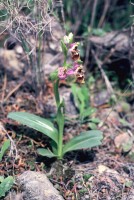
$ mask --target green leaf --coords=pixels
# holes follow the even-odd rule
[[[53,84],[54,94],[57,107],[60,103],[60,98],[58,88],[59,84],[59,80],[56,80]]]
[[[119,119],[120,123],[122,123],[123,126],[127,126],[129,127],[132,126],[128,123],[130,122],[128,122],[124,119],[120,119],[122,118]]]
[[[52,140],[50,144],[51,144],[51,146],[53,153],[57,155],[58,151],[57,146],[57,144]]]
[[[53,140],[57,143],[58,143],[58,134],[57,130],[51,122],[41,117],[37,116],[36,115],[25,112],[12,112],[8,114],[8,118],[10,118],[19,122],[23,124],[23,125],[27,125],[27,126],[36,130],[39,131],[47,136]]]
[[[0,182],[3,182],[4,178],[3,176],[0,176]]]
[[[87,131],[82,133],[78,136],[77,136],[72,139],[66,144],[65,145],[63,148],[63,154],[65,154],[67,152],[75,150],[89,148],[97,146],[101,144],[101,140],[103,139],[102,132],[98,130],[90,130],[92,131]]]
[[[73,84],[72,85],[72,92],[74,99],[75,106],[77,107],[80,113],[80,117],[82,121],[84,119],[83,115],[86,113],[87,113],[87,109],[89,105],[89,92],[87,87],[85,86],[87,85],[83,85],[82,87],[77,86],[79,85]],[[84,109],[86,109],[86,112],[85,111]],[[88,114],[87,115],[88,117]]]
[[[52,82],[56,81],[58,78],[58,70],[53,71],[55,72],[50,73],[50,78]]]
[[[131,150],[133,146],[133,140],[128,142],[127,142],[123,144],[122,143],[123,152],[127,152]]]
[[[66,59],[68,51],[68,50],[64,42],[61,40],[61,45],[62,51],[64,55],[65,59]]]
[[[84,174],[83,177],[84,181],[88,182],[89,180],[93,175],[94,174]]]
[[[92,29],[92,34],[98,36],[104,36],[106,34],[105,30],[100,28],[98,28],[94,29],[96,28]]]
[[[8,149],[10,146],[10,140],[9,139],[5,141],[2,146],[0,154],[0,161],[1,161],[5,153]]]
[[[39,154],[46,157],[50,158],[55,157],[57,157],[57,155],[53,154],[49,149],[39,148],[37,150],[38,154]]]
[[[91,117],[90,122],[92,122],[96,124],[100,123],[102,121],[98,118],[92,118]]]
[[[85,98],[80,87],[75,84],[72,84],[72,92],[74,99],[75,106],[77,107],[80,113],[80,116],[84,111],[84,109],[86,105],[85,102]]]
[[[131,188],[133,184],[133,181],[129,180],[125,182],[125,186],[129,188]]]
[[[77,91],[76,89],[79,103],[80,116],[84,111],[84,109],[86,105],[85,102],[85,98],[81,91],[81,89],[80,87],[78,91],[78,88]]]
[[[59,136],[58,141],[58,158],[61,159],[62,157],[62,152],[63,142],[63,138],[64,124],[65,121],[64,116],[64,112],[63,114],[64,110],[63,111],[64,107],[64,101],[63,99],[58,107],[57,116],[56,121],[57,123]]]
[[[77,94],[79,91],[77,86],[75,85],[77,84],[72,84],[72,87],[71,88],[74,100],[75,105],[80,111],[80,104]]]
[[[63,131],[64,123],[64,115],[62,111],[63,108],[64,110],[64,100],[63,98],[58,107],[58,108],[56,121],[57,121],[58,126],[60,126],[59,129],[61,128],[62,129],[58,131]]]
[[[87,105],[89,105],[89,90],[87,86],[85,85],[84,84],[81,88],[81,93],[83,94],[85,103]]]
[[[89,117],[94,113],[96,112],[96,108],[88,107],[90,108],[85,109],[83,113],[81,115],[82,120],[83,119],[87,117]]]
[[[8,176],[8,177],[4,179],[2,183],[0,185],[0,197],[6,196],[5,195],[5,193],[10,190],[14,183],[14,180],[12,176]]]
[[[88,125],[89,128],[93,130],[97,129],[97,127],[95,123],[91,122],[89,122]]]

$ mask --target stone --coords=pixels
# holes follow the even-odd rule
[[[89,200],[90,198],[90,196],[88,195],[83,196],[85,197],[85,199]]]
[[[53,186],[51,182],[50,182],[45,174],[38,172],[31,171],[27,171],[25,172],[17,178],[17,183],[21,192],[23,192],[23,200],[64,200],[63,198],[59,193]]]

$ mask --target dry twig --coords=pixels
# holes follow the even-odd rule
[[[18,153],[15,143],[4,127],[4,126],[1,122],[0,125],[0,132],[1,130],[4,134],[5,132],[5,136],[6,134],[9,139],[11,143],[10,151],[9,156],[14,157],[16,161],[17,158],[18,160]]]
[[[108,78],[105,73],[102,67],[102,63],[96,55],[94,51],[92,49],[91,53],[92,51],[92,55],[93,55],[96,62],[101,72],[102,76],[105,81],[106,86],[109,94],[113,94],[114,92],[109,80],[108,79]]]
[[[4,102],[6,102],[13,93],[15,92],[24,84],[25,80],[24,80],[19,84],[11,91],[10,92],[5,98],[3,101]]]

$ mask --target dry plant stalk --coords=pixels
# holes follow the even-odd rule
[[[0,14],[0,31],[2,28],[1,35],[4,31],[8,31],[12,37],[13,36],[17,41],[19,41],[23,48],[25,53],[26,52],[28,71],[29,67],[32,72],[32,78],[35,90],[38,95],[42,88],[43,90],[44,88],[44,71],[42,68],[42,64],[44,53],[44,46],[46,35],[49,30],[50,33],[51,29],[51,26],[53,10],[53,0],[47,1],[49,0],[23,0],[25,1],[19,0],[12,0],[4,1],[6,0],[1,0],[0,7],[2,9],[2,13],[4,13],[5,14]]]
[[[12,138],[8,133],[5,128],[2,122],[0,122],[0,133],[5,135],[9,138],[11,145],[10,149],[9,156],[14,158],[14,160],[17,160],[18,156],[18,151],[15,143]]]

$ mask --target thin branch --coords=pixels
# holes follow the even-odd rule
[[[96,62],[101,72],[102,76],[104,80],[109,93],[109,94],[113,94],[114,92],[109,80],[108,79],[108,78],[105,73],[102,67],[102,63],[96,55],[94,51],[95,50],[90,51],[92,52],[92,56],[93,55]]]
[[[24,84],[25,80],[24,80],[11,91],[10,92],[5,98],[3,101],[4,102],[6,102],[13,93],[15,92]]]
[[[94,26],[94,23],[96,15],[97,8],[98,2],[98,0],[94,0],[93,9],[91,18],[90,27],[91,31]],[[88,38],[87,44],[86,53],[85,62],[85,66],[87,66],[89,57],[90,49],[90,42]]]
[[[17,158],[18,160],[18,153],[15,143],[4,127],[4,126],[1,122],[0,125],[0,129],[6,136],[7,134],[7,136],[9,139],[11,143],[9,156],[10,156],[14,157],[15,154],[15,161]]]
[[[94,0],[93,9],[91,18],[90,27],[91,28],[95,27],[94,26],[94,25],[96,14],[98,2],[98,0]]]
[[[88,10],[91,3],[91,0],[88,0],[85,5],[81,14],[80,16],[79,14],[76,20],[76,24],[74,28],[74,35],[76,35],[80,26],[82,22],[82,20],[84,16],[85,14],[86,16],[87,8]]]
[[[107,13],[108,11],[108,9],[110,5],[110,0],[105,0],[105,3],[102,15],[98,24],[99,29],[101,27],[102,27],[103,24]]]

